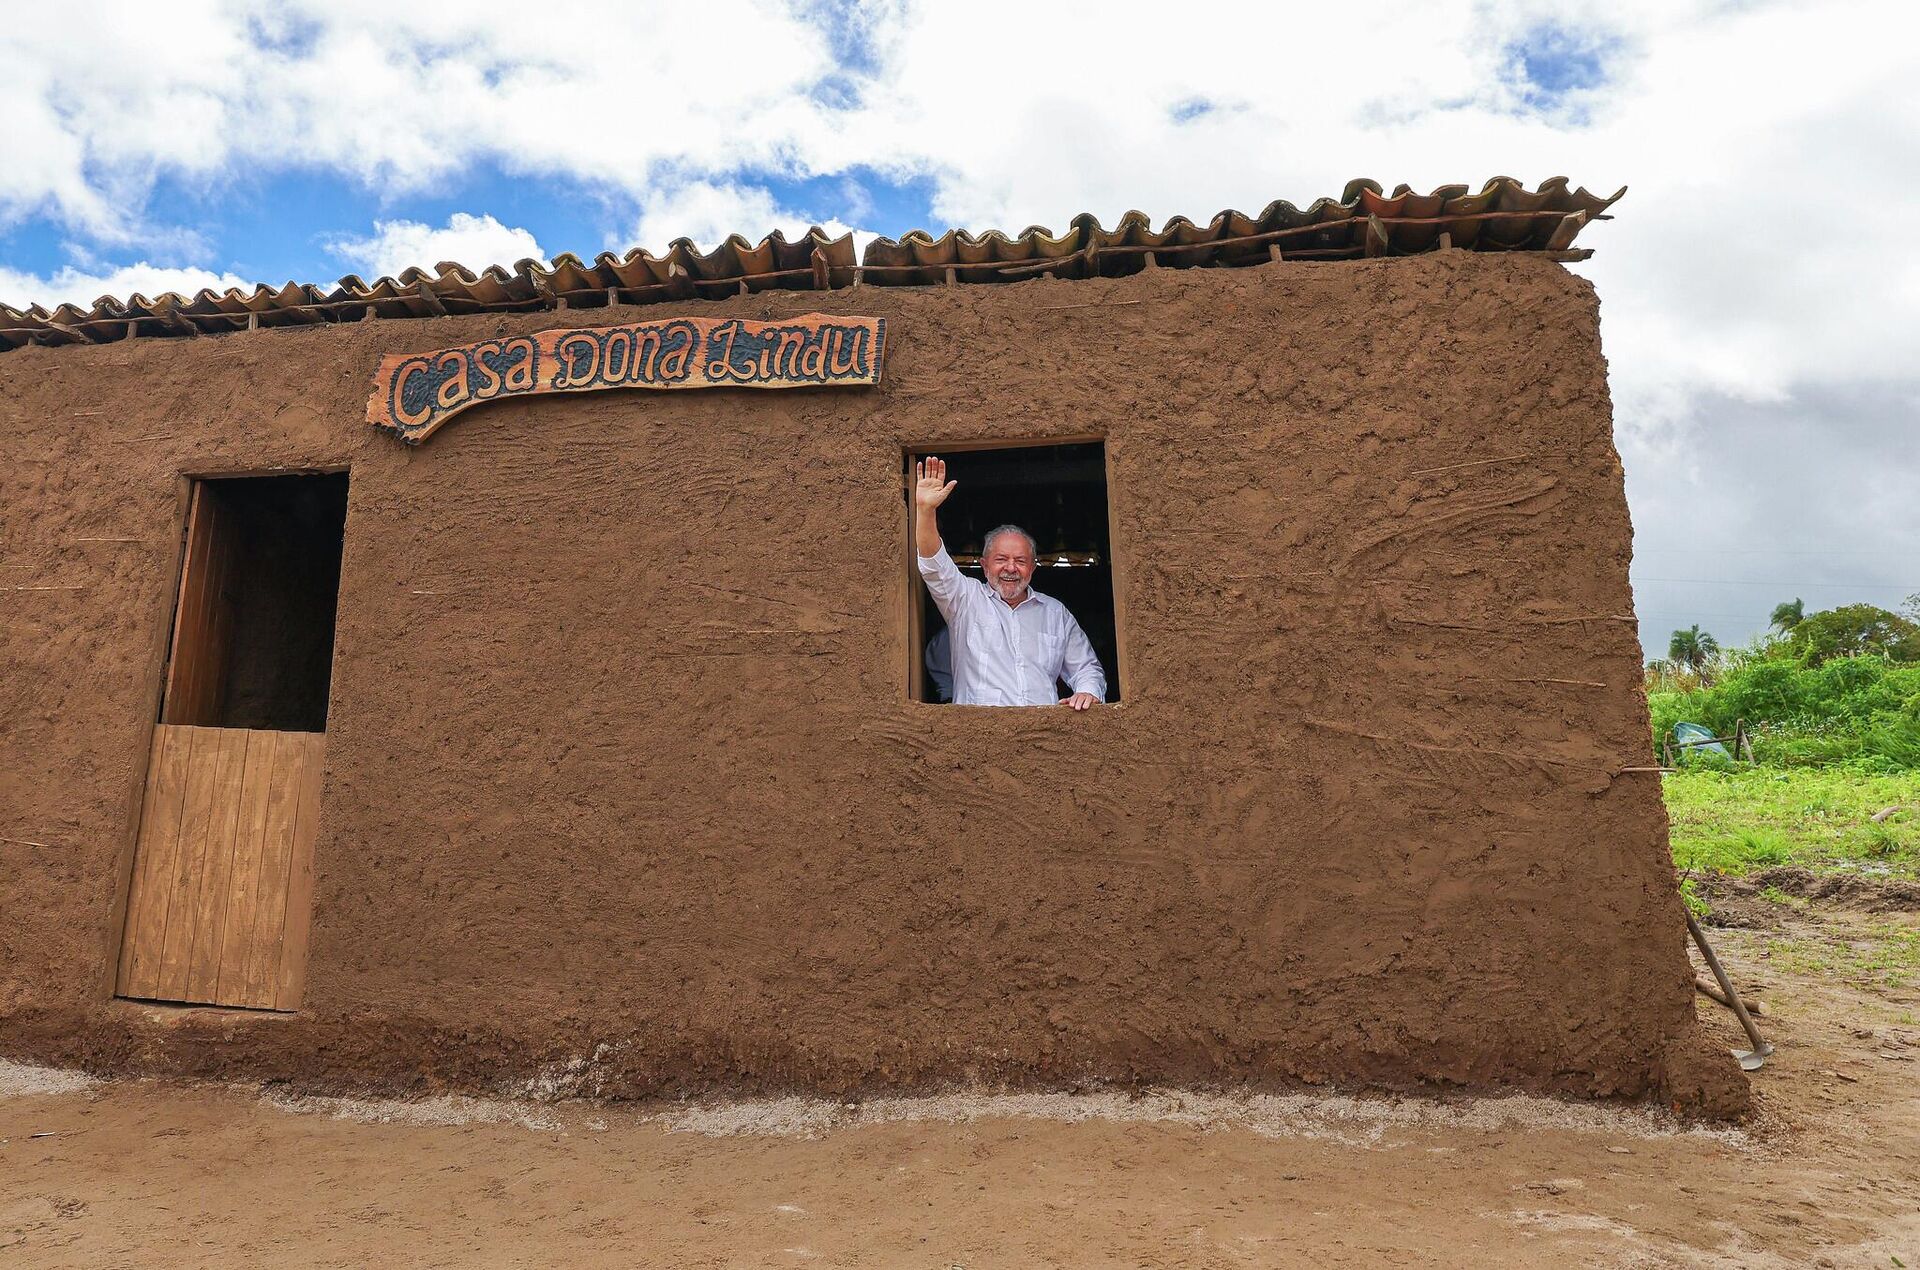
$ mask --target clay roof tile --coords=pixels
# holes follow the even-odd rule
[[[675,240],[660,257],[636,248],[621,256],[603,251],[590,264],[572,254],[473,271],[453,261],[367,282],[351,274],[326,287],[289,282],[278,288],[127,298],[102,297],[87,308],[0,305],[0,352],[27,344],[103,343],[125,338],[183,336],[283,325],[497,311],[588,308],[774,290],[801,291],[852,285],[910,286],[1017,282],[1046,273],[1062,278],[1119,277],[1146,268],[1243,267],[1283,258],[1330,261],[1425,252],[1442,245],[1481,251],[1533,251],[1564,259],[1584,258],[1571,242],[1588,221],[1603,218],[1625,189],[1603,199],[1556,176],[1532,190],[1510,177],[1495,177],[1475,193],[1466,185],[1443,185],[1423,195],[1402,184],[1390,195],[1373,179],[1351,180],[1338,199],[1320,198],[1304,209],[1278,199],[1254,215],[1227,208],[1202,225],[1176,215],[1156,229],[1146,213],[1130,209],[1109,230],[1090,212],[1073,217],[1063,235],[1032,225],[1015,235],[952,229],[936,237],[920,230],[871,241],[857,257],[851,234],[832,237],[816,225],[794,240],[777,230],[756,242],[736,234],[704,254],[688,239]]]

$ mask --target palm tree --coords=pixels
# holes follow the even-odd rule
[[[1804,601],[1796,597],[1793,601],[1776,605],[1771,614],[1770,626],[1784,634],[1790,631],[1804,619]]]
[[[1719,646],[1716,639],[1709,633],[1702,631],[1698,623],[1685,630],[1674,630],[1670,641],[1668,658],[1673,664],[1685,666],[1697,674],[1703,672],[1708,665],[1719,653]]]

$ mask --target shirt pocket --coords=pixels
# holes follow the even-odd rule
[[[1063,672],[1064,654],[1067,642],[1066,632],[1055,630],[1042,631],[1040,642],[1040,668],[1045,672],[1058,675]]]
[[[990,664],[1005,660],[1007,656],[1006,636],[992,621],[975,621],[968,623],[964,638],[965,645],[977,665],[983,661]]]

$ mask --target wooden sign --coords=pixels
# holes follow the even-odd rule
[[[458,412],[490,401],[541,394],[619,389],[781,388],[876,385],[880,382],[886,323],[884,319],[809,314],[777,322],[683,317],[596,328],[569,328],[488,340],[427,353],[385,356],[376,373],[367,409],[367,422],[393,431],[405,442],[417,445]]]

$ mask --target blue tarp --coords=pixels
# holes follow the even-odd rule
[[[1732,758],[1731,754],[1721,742],[1715,739],[1710,729],[1698,724],[1682,722],[1674,726],[1675,746],[1675,761],[1684,762],[1688,757],[1703,753],[1715,755],[1722,758]]]

